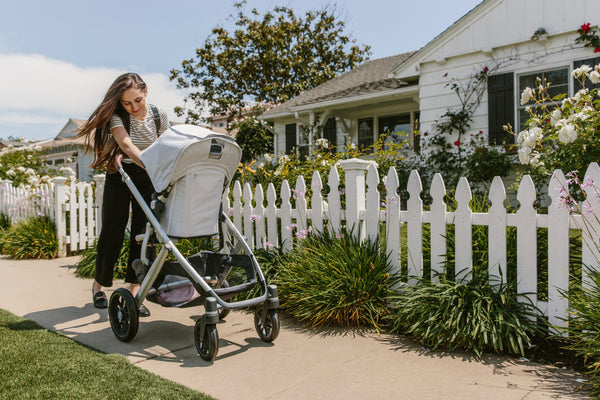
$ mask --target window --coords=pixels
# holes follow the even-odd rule
[[[358,145],[359,149],[364,149],[368,152],[370,152],[371,147],[374,143],[373,126],[373,118],[365,118],[363,119],[358,119]]]
[[[328,119],[323,128],[323,138],[328,140],[330,144],[330,148],[334,151],[337,146],[337,132],[335,116]]]
[[[379,135],[387,135],[386,143],[405,144],[409,147],[410,146],[411,134],[412,130],[411,123],[410,114],[402,114],[398,115],[378,117],[378,125]]]
[[[488,139],[490,145],[505,144],[510,144],[514,143],[514,136],[504,130],[503,126],[509,124],[514,127],[514,102],[515,98],[514,89],[514,77],[513,73],[504,73],[506,74],[492,75],[488,76],[488,128],[489,132]]]
[[[297,124],[294,123],[290,124],[286,124],[285,127],[285,154],[290,154],[295,150],[293,149],[297,146],[296,137],[296,125]]]
[[[562,68],[553,70],[540,72],[532,74],[521,75],[518,80],[519,87],[517,99],[518,101],[518,131],[524,130],[526,122],[529,118],[529,115],[526,110],[526,107],[532,105],[530,104],[520,105],[520,95],[527,86],[534,89],[538,87],[537,79],[540,77],[542,84],[549,83],[548,93],[550,97],[553,97],[560,94],[569,94],[569,75],[568,68]]]

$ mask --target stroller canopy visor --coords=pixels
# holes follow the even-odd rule
[[[182,124],[173,126],[167,130],[150,146],[141,153],[141,159],[157,192],[161,192],[166,189],[168,185],[190,172],[204,168],[218,168],[224,175],[226,179],[225,185],[229,184],[239,164],[241,157],[241,150],[233,138],[227,135],[214,132],[208,129],[193,125]]]

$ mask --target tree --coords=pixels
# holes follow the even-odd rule
[[[248,113],[248,105],[253,104],[277,104],[295,97],[302,91],[310,89],[360,64],[368,58],[370,47],[355,45],[356,41],[342,33],[346,23],[337,20],[333,13],[326,8],[318,11],[309,11],[302,17],[297,17],[292,9],[278,6],[261,17],[255,8],[248,17],[244,12],[245,0],[234,4],[237,14],[234,31],[230,32],[221,26],[214,28],[202,47],[197,49],[195,57],[182,62],[181,69],[172,69],[170,79],[177,82],[177,88],[191,90],[185,99],[185,106],[175,109],[179,116],[186,115],[186,122],[196,122],[201,120],[204,111],[212,115],[227,114],[232,119],[242,116],[242,110],[246,109],[243,115],[248,117],[260,113],[260,107]]]

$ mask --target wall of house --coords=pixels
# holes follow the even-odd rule
[[[419,68],[421,132],[435,132],[437,120],[448,110],[457,110],[460,106],[460,100],[447,84],[454,82],[465,87],[471,77],[480,72],[485,67],[489,68],[491,74],[513,72],[515,93],[515,120],[520,106],[520,94],[518,88],[518,76],[563,67],[569,68],[569,94],[573,95],[573,83],[570,73],[573,69],[573,61],[594,57],[593,49],[575,43],[576,31],[582,23],[590,22],[590,16],[600,16],[600,0],[595,2],[579,0],[570,1],[548,0],[539,0],[523,2],[519,0],[507,0],[497,2],[471,17],[472,21],[468,21],[454,29],[455,36],[442,40],[433,49],[428,51]],[[473,116],[473,123],[469,134],[483,131],[487,142],[488,124],[488,102],[486,89]],[[547,40],[531,40],[533,33],[542,26],[548,33]],[[447,138],[452,143],[457,137]],[[560,11],[568,7],[568,12]]]

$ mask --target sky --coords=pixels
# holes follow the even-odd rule
[[[178,105],[183,105],[184,92],[168,80],[169,72],[180,67],[182,61],[193,57],[196,49],[202,46],[214,27],[221,26],[231,31],[235,28],[231,16],[234,12],[234,0],[99,0],[0,0],[0,138],[21,137],[31,140],[54,138],[71,118],[86,119],[99,104],[110,85],[119,74],[126,72],[138,72],[149,86],[148,101],[166,110],[172,121],[183,121],[171,111]],[[256,9],[261,15],[277,6],[285,6],[293,9],[297,15],[327,7],[346,24],[344,32],[361,45],[371,45],[371,60],[420,49],[482,1],[480,0],[429,0],[425,1],[403,0],[343,0],[333,1],[311,0],[247,0],[246,10]]]

